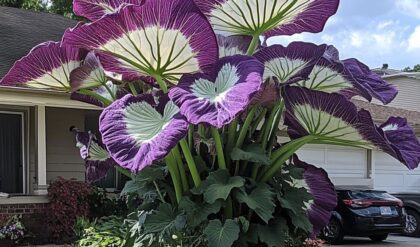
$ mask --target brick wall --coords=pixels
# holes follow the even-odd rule
[[[45,213],[47,209],[48,203],[31,203],[27,204],[0,204],[0,219],[8,218],[14,215],[22,215],[22,222],[26,229],[33,237],[30,242],[39,244],[40,243],[44,243],[48,241],[49,235],[48,231],[48,227],[46,223]]]
[[[22,215],[29,214],[44,214],[47,206],[49,204],[39,203],[33,203],[29,204],[6,204],[0,205],[0,217],[5,216],[20,214]]]

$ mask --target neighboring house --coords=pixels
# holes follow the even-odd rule
[[[80,158],[79,151],[75,146],[74,136],[69,130],[69,126],[76,126],[81,129],[97,129],[99,111],[93,106],[69,99],[69,93],[13,87],[0,87],[0,193],[0,214],[22,213],[27,214],[39,212],[48,201],[46,196],[48,185],[59,176],[69,179],[85,180],[85,174],[84,161]],[[76,22],[58,15],[36,12],[4,7],[0,7],[0,78],[5,74],[15,61],[28,53],[33,46],[48,40],[59,41],[66,28],[74,26]],[[109,187],[116,186],[112,182]]]
[[[322,145],[308,145],[298,152],[303,160],[320,166],[326,169],[333,182],[337,185],[359,186],[364,187],[390,191],[391,192],[420,192],[420,168],[410,172],[406,167],[390,156],[378,150],[369,150],[336,146]],[[396,86],[399,92],[394,101],[384,107],[379,101],[375,101],[371,104],[358,100],[352,100],[359,108],[364,108],[370,111],[375,121],[379,124],[383,123],[391,116],[397,116],[406,117],[411,125],[420,137],[420,73],[408,73],[390,69],[385,65],[380,69],[374,69],[375,73],[379,74],[388,82]]]

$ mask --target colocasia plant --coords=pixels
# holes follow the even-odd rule
[[[203,246],[218,247],[241,246],[302,246],[307,238],[316,238],[329,219],[336,202],[334,188],[325,171],[300,160],[295,153],[306,144],[328,144],[372,149],[378,148],[395,158],[410,169],[416,168],[420,161],[420,144],[404,118],[394,117],[378,125],[367,110],[357,109],[350,99],[355,96],[370,101],[374,98],[386,104],[392,101],[398,92],[357,59],[340,60],[338,51],[331,45],[318,45],[302,42],[293,42],[287,46],[277,45],[267,46],[266,38],[308,32],[321,32],[326,22],[337,10],[340,0],[79,0],[73,0],[74,13],[91,21],[67,30],[61,42],[47,42],[36,47],[25,57],[18,61],[1,81],[1,85],[18,85],[71,92],[71,98],[93,104],[103,109],[100,119],[100,139],[92,133],[75,131],[78,145],[86,162],[88,180],[97,181],[113,167],[132,178],[122,192],[132,199],[129,207],[133,212],[126,221],[129,228],[125,246]]]

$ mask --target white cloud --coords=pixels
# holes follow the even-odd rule
[[[354,31],[350,33],[350,44],[355,47],[361,47],[363,44],[363,38],[360,32],[356,31]]]
[[[411,65],[411,61],[415,54],[420,58],[420,24],[418,28],[417,36],[412,35],[413,39],[411,47],[415,45],[419,46],[419,52],[408,52],[409,43],[409,37],[412,31],[409,26],[397,20],[390,18],[380,20],[376,20],[369,22],[361,26],[344,25],[339,29],[336,28],[332,29],[326,28],[325,31],[319,34],[312,34],[306,33],[290,36],[274,37],[269,39],[269,44],[279,43],[285,45],[293,41],[299,40],[319,44],[324,43],[334,45],[340,52],[340,56],[342,59],[354,57],[359,59],[372,67],[376,67],[380,66],[384,63],[388,63],[396,68],[400,68],[406,66]]]
[[[418,0],[399,0],[395,1],[397,7],[400,11],[404,13],[420,19],[420,1]]]
[[[408,40],[408,45],[407,50],[410,51],[418,49],[420,49],[420,25],[416,27],[414,31],[410,36]]]

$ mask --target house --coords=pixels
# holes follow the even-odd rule
[[[306,145],[298,153],[302,159],[308,162],[324,168],[328,173],[334,184],[344,186],[360,186],[366,188],[385,190],[392,192],[420,192],[420,169],[410,171],[406,167],[390,156],[379,150],[369,150],[357,148],[323,145]],[[382,68],[373,71],[382,76],[384,80],[396,86],[399,91],[399,93],[393,102],[385,106],[375,100],[370,104],[361,100],[352,100],[359,108],[364,108],[370,111],[375,121],[379,124],[383,123],[391,116],[399,116],[407,118],[409,123],[414,129],[418,136],[420,136],[420,73],[409,73],[391,69],[385,64]]]
[[[73,178],[79,180],[85,180],[84,162],[80,157],[78,150],[75,146],[73,134],[69,130],[69,126],[76,126],[81,129],[97,127],[99,111],[93,106],[69,99],[69,94],[60,92],[24,88],[0,87],[0,215],[5,214],[23,213],[27,219],[36,219],[32,214],[37,214],[43,211],[47,202],[47,192],[48,184],[59,176],[68,179]],[[16,60],[28,53],[33,46],[48,40],[59,41],[65,29],[74,26],[77,22],[58,15],[30,11],[12,8],[0,7],[0,78],[4,75]]]

